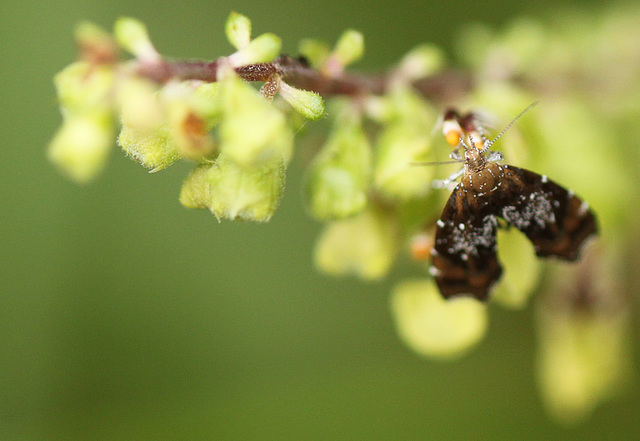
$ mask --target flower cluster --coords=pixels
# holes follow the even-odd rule
[[[432,181],[449,173],[438,167],[420,167],[415,164],[441,160],[448,152],[440,132],[442,108],[454,104],[464,109],[487,109],[487,121],[499,129],[535,99],[543,103],[501,139],[499,148],[510,163],[544,173],[574,188],[597,212],[606,241],[589,248],[584,259],[572,267],[545,268],[536,258],[529,242],[516,230],[499,231],[499,254],[506,270],[491,300],[505,308],[526,308],[532,293],[539,290],[537,322],[540,338],[539,374],[542,392],[553,414],[567,421],[578,420],[625,381],[629,338],[628,289],[639,288],[621,257],[639,253],[626,239],[640,229],[630,192],[640,149],[623,152],[634,159],[625,161],[620,145],[637,143],[640,91],[640,11],[615,10],[596,19],[585,16],[552,29],[531,20],[519,20],[502,32],[468,26],[458,54],[465,69],[452,71],[438,48],[424,44],[407,53],[391,70],[376,76],[356,75],[347,69],[364,55],[363,36],[348,29],[333,47],[318,40],[302,40],[299,59],[280,55],[281,40],[270,32],[252,39],[250,19],[233,12],[226,23],[226,36],[237,51],[212,61],[177,61],[164,58],[154,47],[143,24],[131,18],[118,19],[112,35],[86,22],[75,31],[81,57],[54,78],[64,122],[49,147],[49,159],[74,181],[87,182],[100,172],[115,140],[129,156],[154,173],[182,159],[195,163],[179,194],[184,207],[209,209],[218,219],[266,221],[273,215],[283,192],[286,169],[294,153],[294,134],[306,120],[328,119],[330,128],[323,144],[309,164],[303,189],[310,214],[325,225],[315,248],[315,263],[324,272],[373,279],[384,277],[402,255],[413,255],[425,279],[401,282],[392,293],[392,309],[400,337],[417,352],[437,359],[459,356],[482,339],[488,326],[487,305],[470,298],[443,300],[426,270],[435,225],[448,193],[434,189]],[[134,56],[122,61],[121,49]]]
[[[49,157],[66,175],[79,182],[89,181],[102,169],[116,133],[116,120],[121,124],[117,142],[127,154],[152,172],[160,171],[181,159],[192,160],[196,166],[185,182],[179,199],[186,207],[209,208],[217,218],[267,221],[276,209],[282,192],[286,167],[292,157],[294,118],[290,114],[295,112],[310,120],[320,119],[324,114],[324,102],[317,93],[298,89],[287,84],[271,62],[279,56],[281,43],[278,37],[269,33],[251,39],[251,22],[244,16],[232,12],[226,27],[228,39],[237,51],[206,66],[202,70],[215,78],[213,82],[183,75],[180,64],[172,64],[159,54],[151,42],[143,24],[133,18],[122,18],[115,23],[113,37],[93,24],[81,23],[76,33],[81,59],[58,73],[55,81],[63,116],[63,124],[50,145]],[[265,83],[260,92],[240,77],[243,74]],[[277,95],[290,104],[289,108],[273,105],[270,101]],[[120,62],[119,47],[133,55],[134,59]],[[199,66],[189,65],[192,71]]]

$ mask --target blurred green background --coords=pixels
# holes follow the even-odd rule
[[[517,16],[545,17],[553,11],[541,3],[514,4],[506,0],[430,2],[345,2],[334,0],[264,2],[228,1],[206,2],[55,1],[4,2],[0,8],[0,42],[2,57],[2,197],[0,302],[0,440],[386,440],[409,439],[627,440],[639,435],[640,389],[636,382],[622,398],[599,407],[586,423],[570,430],[551,422],[539,402],[534,375],[535,344],[531,311],[511,312],[492,307],[490,333],[480,347],[460,361],[444,363],[422,359],[405,347],[396,336],[388,304],[394,277],[379,283],[324,277],[312,267],[312,248],[319,226],[305,215],[300,195],[300,167],[291,166],[283,204],[269,225],[219,223],[208,213],[183,209],[176,198],[189,165],[181,163],[153,176],[115,149],[106,172],[90,186],[77,186],[63,179],[45,159],[45,147],[60,122],[51,77],[74,59],[73,27],[84,18],[109,28],[119,15],[132,15],[147,24],[156,47],[166,55],[187,58],[213,58],[231,52],[223,33],[224,21],[232,8],[252,18],[256,35],[270,30],[283,38],[285,51],[294,53],[299,39],[313,36],[333,42],[346,27],[363,31],[368,52],[358,68],[373,70],[391,64],[418,42],[432,42],[450,49],[465,23],[480,21],[498,26]]]

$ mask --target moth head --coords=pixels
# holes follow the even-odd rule
[[[445,112],[442,123],[443,134],[447,143],[451,146],[457,148],[465,144],[472,146],[479,150],[483,150],[483,145],[486,140],[481,122],[476,113],[472,112],[462,115],[453,109],[450,109]]]

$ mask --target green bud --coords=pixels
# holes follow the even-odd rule
[[[333,54],[342,66],[347,66],[361,59],[364,53],[364,39],[362,34],[357,31],[349,29],[343,33],[336,44]]]
[[[98,66],[82,61],[73,63],[65,68],[55,76],[54,80],[59,102],[64,111],[75,113],[101,113],[110,112],[112,104],[111,97],[114,81],[114,70],[108,66]]]
[[[114,35],[120,46],[138,58],[154,59],[159,56],[151,42],[145,25],[138,20],[130,17],[121,17],[115,22],[114,29]]]
[[[110,34],[101,27],[94,23],[87,21],[82,21],[75,27],[74,34],[75,40],[82,45],[83,44],[95,42],[112,41]]]
[[[117,91],[117,101],[119,105],[122,123],[125,126],[140,130],[152,130],[157,128],[164,123],[165,117],[162,104],[159,98],[157,86],[147,80],[135,77],[122,81]]]
[[[251,21],[245,16],[234,11],[232,11],[227,20],[225,29],[227,38],[234,47],[239,50],[249,46],[251,39]]]
[[[480,341],[485,335],[488,322],[488,315],[486,305],[470,297],[462,297],[446,300],[441,296],[433,281],[404,281],[394,289],[391,299],[392,312],[395,319],[397,329],[400,336],[409,347],[421,355],[440,358],[452,358],[462,354]]]
[[[111,116],[107,114],[86,114],[82,115],[73,115],[65,118],[62,126],[56,134],[49,147],[48,154],[49,160],[55,164],[59,169],[73,180],[79,183],[85,183],[94,178],[104,167],[107,156],[113,143],[113,127]]]
[[[504,263],[505,269],[499,285],[492,295],[492,299],[507,307],[514,309],[522,309],[526,307],[528,300],[534,292],[541,273],[541,264],[537,258],[532,244],[525,235],[514,228],[498,229],[498,254],[500,261]]]
[[[211,112],[212,108],[219,107],[211,103],[211,100],[201,94],[196,94],[192,84],[187,83],[168,83],[162,90],[162,99],[166,116],[171,133],[181,156],[197,161],[201,161],[208,157],[214,151],[214,144],[212,136],[209,132],[211,125],[204,113]]]
[[[365,279],[377,279],[382,277],[387,273],[393,262],[399,248],[399,235],[398,228],[393,217],[377,210],[368,209],[358,215],[347,219],[330,223],[326,226],[316,244],[314,259],[316,266],[320,269],[330,274],[339,275],[353,274]]]
[[[170,129],[172,137],[181,156],[197,161],[202,161],[213,153],[214,147],[213,139],[207,128],[207,123],[199,114],[187,101],[178,100],[167,105],[168,126]]]
[[[317,120],[323,117],[325,112],[324,102],[321,96],[315,92],[294,88],[281,80],[279,86],[279,93],[292,107],[306,118],[310,120]]]
[[[208,173],[212,166],[210,163],[204,163],[199,165],[192,170],[183,183],[179,198],[180,203],[187,208],[208,208],[211,201],[210,187],[208,177]]]
[[[444,64],[444,55],[441,49],[435,46],[427,44],[423,44],[411,50],[411,51],[404,56],[399,66],[399,70],[405,78],[411,81],[431,75],[439,71]]]
[[[271,62],[280,55],[281,47],[281,38],[271,33],[265,33],[254,39],[250,43],[250,44],[237,52],[227,57],[228,62],[234,67],[238,67],[256,63]]]
[[[424,196],[431,191],[435,171],[434,167],[418,165],[429,158],[431,142],[428,132],[418,133],[403,125],[394,125],[385,129],[378,138],[378,145],[376,149],[375,178],[375,185],[385,195],[396,198],[405,199]]]
[[[404,199],[416,197],[422,197],[431,191],[436,167],[422,166],[418,164],[432,160],[430,131],[424,128],[432,127],[436,120],[435,112],[418,96],[407,88],[399,87],[392,91],[389,100],[393,111],[387,112],[391,119],[384,127],[377,141],[374,175],[375,185],[384,194],[390,197]]]
[[[208,131],[214,127],[221,121],[223,114],[220,91],[220,83],[217,82],[213,83],[206,83],[199,86],[193,93],[193,106],[206,122]]]
[[[266,222],[270,219],[278,206],[284,188],[285,170],[284,161],[276,159],[253,168],[240,166],[221,153],[214,165],[207,171],[207,179],[209,183],[211,199],[209,205],[211,211],[219,219],[239,220],[261,222]]]
[[[221,82],[221,100],[224,117],[219,127],[219,132],[222,150],[228,158],[243,166],[251,167],[283,158],[286,164],[291,157],[293,144],[293,135],[283,114],[269,102],[260,96],[259,92],[236,76],[230,76]]]
[[[623,389],[630,371],[629,360],[632,358],[628,346],[629,334],[629,317],[626,311],[619,311],[598,316],[591,314],[568,314],[564,311],[553,311],[548,309],[539,311],[538,318],[540,341],[540,350],[538,364],[539,383],[544,401],[553,415],[561,421],[568,424],[574,424],[584,420],[601,400],[605,400]]]
[[[112,64],[116,62],[118,58],[118,50],[112,36],[103,29],[95,24],[87,21],[84,21],[76,26],[74,36],[81,53],[82,59],[94,65],[105,64]]]
[[[179,151],[167,126],[163,125],[157,128],[148,130],[140,129],[123,125],[122,129],[118,138],[118,143],[126,153],[126,154],[140,163],[152,172],[157,172],[171,165],[181,157]]]
[[[592,241],[582,251],[579,262],[561,264],[557,262],[549,268],[546,277],[549,281],[537,311],[536,323],[539,337],[538,371],[539,383],[544,401],[553,416],[565,423],[574,424],[584,420],[598,404],[625,390],[633,370],[630,362],[633,358],[630,345],[632,333],[632,301],[623,273],[628,270],[624,262],[628,257],[622,250],[624,242],[616,244],[610,235],[607,241]]]
[[[306,187],[307,198],[313,215],[319,219],[328,220],[345,218],[361,212],[367,206],[367,193],[370,181],[371,167],[371,147],[357,117],[342,115],[336,119],[334,128],[323,150],[318,154],[309,170]]]
[[[299,44],[298,52],[306,58],[312,68],[317,69],[321,69],[330,55],[330,48],[326,43],[319,40],[311,39],[303,39]]]

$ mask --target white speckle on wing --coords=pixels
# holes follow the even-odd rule
[[[542,175],[542,183],[547,183],[548,181],[548,179],[546,175]]]
[[[587,212],[589,208],[589,204],[585,201],[583,201],[580,206],[579,211],[579,215],[582,216]]]
[[[539,228],[543,229],[548,225],[556,222],[549,194],[537,191],[532,193],[527,197],[524,195],[520,195],[518,200],[512,205],[505,206],[502,210],[502,217],[520,230],[527,229],[533,224],[537,225]]]
[[[445,225],[445,224],[442,220],[438,219],[436,223],[439,228],[443,228]]]
[[[489,249],[494,249],[496,241],[495,233],[497,228],[497,218],[493,215],[487,215],[483,220],[482,225],[470,227],[468,225],[463,228],[460,227],[452,230],[450,240],[451,247],[447,250],[451,254],[461,254],[461,258],[465,260],[472,256],[479,256],[478,248],[482,247]],[[463,254],[467,257],[462,257]]]

